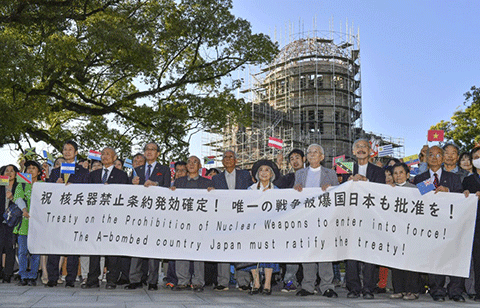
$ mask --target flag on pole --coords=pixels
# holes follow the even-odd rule
[[[354,163],[352,162],[338,162],[336,168],[336,173],[339,174],[349,174],[353,173],[353,169]]]
[[[24,154],[25,158],[27,158],[29,160],[33,160],[34,156],[35,158],[36,152],[35,153],[36,148],[35,147],[31,148],[25,149]]]
[[[335,165],[336,164],[339,162],[343,162],[345,159],[346,158],[345,155],[341,155],[341,156],[334,157],[333,161]]]
[[[378,157],[382,157],[386,156],[393,155],[393,148],[392,144],[386,144],[388,145],[379,146],[378,149]]]
[[[283,140],[281,139],[276,138],[272,137],[269,137],[268,145],[269,147],[273,147],[277,149],[282,149],[283,147]]]
[[[126,158],[124,163],[124,167],[128,168],[133,169],[133,167],[132,160],[128,158]]]
[[[215,156],[206,156],[204,159],[204,164],[214,164],[215,162]]]
[[[101,152],[93,150],[89,150],[88,157],[87,157],[88,159],[101,161]]]
[[[50,164],[48,165],[52,166],[54,165],[54,161],[52,156],[47,151],[43,150],[43,157],[47,160],[47,164]]]
[[[421,194],[423,195],[433,190],[435,190],[434,180],[433,177],[417,184],[417,186]]]
[[[371,148],[370,157],[376,157],[378,154],[379,141],[372,136],[369,142]]]
[[[17,177],[16,178],[18,183],[22,183],[31,184],[32,182],[32,175],[28,173],[19,173],[21,172],[17,173]]]
[[[407,166],[411,166],[420,163],[418,154],[414,154],[403,158],[402,160]]]
[[[428,133],[428,141],[443,141],[444,139],[444,131],[442,130],[429,130]]]
[[[0,176],[0,186],[8,186],[9,184],[9,176]]]
[[[75,163],[62,163],[60,173],[63,174],[75,174]]]

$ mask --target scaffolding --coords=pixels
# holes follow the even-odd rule
[[[250,95],[247,99],[251,104],[251,127],[245,127],[230,123],[220,133],[223,139],[203,145],[212,147],[216,151],[231,149],[236,151],[240,168],[249,169],[258,159],[270,159],[275,160],[278,150],[268,146],[269,136],[284,140],[282,152],[286,154],[294,148],[305,150],[310,144],[317,143],[322,145],[325,151],[325,165],[330,167],[335,156],[351,153],[353,141],[363,136],[360,49],[359,34],[352,34],[354,29],[346,30],[347,33],[331,31],[309,31],[289,36],[289,41],[270,64],[256,73],[252,74],[246,89],[241,94]],[[281,168],[285,171],[287,167],[285,162]]]

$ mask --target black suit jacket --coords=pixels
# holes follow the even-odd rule
[[[366,176],[367,178],[370,182],[381,183],[385,184],[385,171],[381,168],[371,163],[368,163],[367,168]],[[353,175],[359,174],[358,173],[359,167],[357,163],[355,163],[354,166]]]
[[[471,194],[475,194],[476,192],[480,191],[480,179],[478,174],[476,173],[466,177],[463,181],[463,186],[464,190],[468,190]],[[480,237],[479,230],[480,232],[480,199],[477,203],[477,213],[476,222],[475,237]]]
[[[196,181],[198,181],[198,186],[200,186],[196,189],[206,189],[209,187],[214,187],[213,185],[213,181],[207,178],[200,176],[199,177]],[[175,180],[174,185],[177,188],[186,189],[190,187],[186,187],[186,186],[188,182],[188,174],[187,176],[181,177]]]
[[[171,181],[171,176],[170,169],[166,166],[161,165],[157,162],[149,178],[149,180],[156,182],[158,182],[158,185],[164,187],[170,187]],[[135,167],[135,171],[137,175],[140,179],[140,183],[138,184],[142,185],[145,183],[145,179],[146,165],[143,165],[136,168]]]
[[[128,182],[128,177],[127,173],[114,167],[113,168],[108,177],[106,183],[111,184],[127,184]],[[102,183],[103,168],[91,172],[89,175],[88,179],[88,183]]]
[[[235,180],[235,189],[246,189],[253,184],[253,181],[249,171],[245,170],[237,170],[239,169],[235,170],[236,175]],[[228,189],[228,185],[227,184],[225,175],[225,171],[223,171],[223,172],[219,174],[212,177],[213,185],[214,189]]]
[[[275,185],[279,188],[281,189],[288,188],[293,188],[295,183],[295,172],[291,173],[289,173],[283,176],[278,179],[277,179],[272,183]]]
[[[442,173],[440,178],[439,181],[439,185],[442,186],[447,187],[450,191],[451,192],[455,192],[459,193],[463,192],[463,189],[462,184],[458,175],[444,170],[445,169],[442,169]],[[414,183],[415,185],[426,180],[430,178],[430,169],[427,170],[427,171],[418,175],[414,177]]]
[[[67,182],[70,183],[88,183],[88,181],[89,171],[82,166],[76,163],[75,168],[75,172],[74,174],[70,174],[69,178]],[[61,176],[60,171],[61,168],[54,168],[52,171],[48,180],[48,182],[52,183],[56,183],[59,177]]]

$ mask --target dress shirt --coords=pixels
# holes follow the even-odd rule
[[[321,166],[320,166],[316,168],[309,167],[308,174],[307,172],[307,177],[305,183],[305,187],[319,187],[321,182]]]
[[[234,169],[230,174],[226,169],[225,172],[225,177],[227,185],[229,190],[235,189],[236,181],[236,169]]]
[[[106,172],[107,174],[106,179],[107,179],[106,183],[107,181],[108,183],[108,179],[114,167],[114,165],[111,165],[111,166],[107,168],[103,168],[102,175],[101,179],[102,178],[103,180],[103,176],[105,175]],[[108,171],[105,171],[106,170]]]

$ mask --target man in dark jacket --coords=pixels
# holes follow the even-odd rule
[[[88,179],[88,183],[105,184],[128,184],[128,177],[127,173],[114,167],[114,163],[117,158],[116,151],[112,148],[107,147],[102,150],[101,159],[104,168],[90,172]],[[117,256],[106,256],[107,272],[106,278],[107,280],[106,289],[115,289],[117,280],[119,276],[121,257]],[[88,277],[86,283],[82,285],[82,288],[99,288],[99,282],[98,278],[101,274],[100,263],[100,256],[94,256],[90,256]]]

